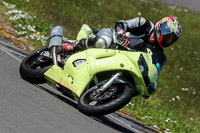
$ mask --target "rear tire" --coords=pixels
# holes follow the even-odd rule
[[[96,86],[93,87],[88,90],[84,93],[83,94],[80,98],[78,104],[78,109],[83,113],[90,116],[96,116],[105,115],[113,112],[118,110],[124,106],[131,100],[134,95],[134,91],[129,85],[123,84],[119,84],[121,85],[114,86],[118,88],[117,96],[118,94],[118,96],[103,103],[104,104],[90,105],[91,100],[92,101],[90,98],[91,93],[98,89]]]
[[[44,47],[34,51],[28,55],[27,56],[22,62],[20,66],[20,67],[19,71],[22,78],[27,81],[31,83],[35,83],[38,84],[42,83],[46,83],[45,76],[44,78],[44,73],[52,66],[52,62],[51,60],[47,60],[47,62],[44,62],[40,64],[35,65],[34,62],[40,55],[42,52],[47,51],[48,51],[48,46],[46,46]]]

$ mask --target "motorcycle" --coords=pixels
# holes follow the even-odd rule
[[[102,49],[93,48],[65,56],[65,58],[59,55],[58,48],[62,44],[63,38],[63,28],[59,26],[52,28],[49,46],[46,46],[31,53],[23,60],[20,66],[20,74],[23,79],[31,83],[37,84],[46,83],[74,100],[78,101],[78,108],[80,112],[90,116],[96,116],[108,114],[118,110],[124,106],[134,97],[139,95],[147,97],[155,90],[148,86],[149,83],[156,85],[156,80],[158,75],[157,68],[152,63],[152,53],[150,49],[145,52],[135,52],[122,50]],[[81,29],[77,37],[77,41],[86,36],[93,31],[85,24]],[[71,40],[72,43],[75,40]]]

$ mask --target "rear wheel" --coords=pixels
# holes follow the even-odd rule
[[[45,83],[46,81],[44,75],[44,74],[52,65],[52,59],[46,56],[44,56],[45,52],[48,52],[48,46],[46,46],[44,47],[34,51],[27,56],[22,62],[20,66],[20,74],[22,78],[32,83]]]
[[[118,110],[127,104],[132,98],[134,94],[134,91],[129,85],[125,84],[118,84],[111,86],[107,91],[101,94],[100,92],[99,94],[99,85],[97,85],[91,88],[84,93],[83,94],[80,98],[78,104],[78,109],[82,112],[87,115],[94,116],[105,115],[113,112]]]

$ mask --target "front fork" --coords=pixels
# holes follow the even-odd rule
[[[99,90],[101,93],[105,92],[113,83],[115,80],[119,78],[119,76],[122,76],[123,75],[122,72],[120,72],[116,73],[112,78],[109,78],[111,79],[107,81]]]
[[[109,89],[113,84],[122,83],[123,84],[127,84],[131,86],[133,89],[133,86],[128,80],[123,77],[123,72],[119,72],[117,73],[106,82],[99,90],[102,94],[103,93]]]

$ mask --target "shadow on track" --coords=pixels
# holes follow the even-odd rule
[[[134,132],[122,126],[117,123],[114,122],[105,116],[99,116],[97,117],[90,117],[90,118],[95,120],[103,124],[120,132],[131,133],[132,133]],[[33,84],[40,89],[45,91],[57,98],[71,106],[77,109],[77,102],[74,101],[67,97],[65,97],[50,90],[40,85],[36,84]]]

